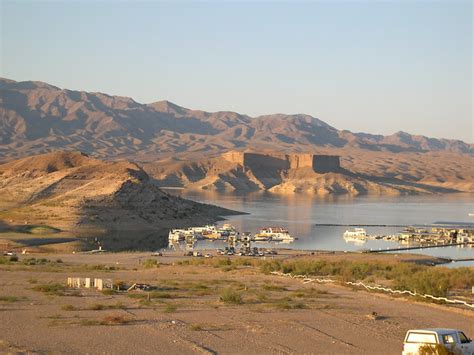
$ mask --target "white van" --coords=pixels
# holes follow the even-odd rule
[[[437,346],[441,345],[454,352],[457,354],[468,355],[474,355],[474,343],[462,331],[454,329],[435,328],[433,329],[424,329],[410,330],[406,333],[402,355],[418,355],[420,347],[427,345]]]

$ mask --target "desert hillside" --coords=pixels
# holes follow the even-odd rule
[[[193,223],[212,222],[231,211],[190,201],[163,192],[141,167],[133,163],[125,162],[103,162],[78,152],[56,152],[12,161],[0,166],[0,230],[14,230],[20,226],[39,225],[74,233],[74,235],[92,235],[104,232],[148,231],[157,231]]]
[[[130,98],[63,89],[41,82],[18,82],[0,78],[0,159],[4,160],[63,149],[83,151],[96,157],[112,159],[125,158],[136,161],[152,161],[169,157],[198,158],[213,156],[232,150],[272,151],[281,153],[316,152],[322,149],[360,149],[364,151],[396,153],[405,152],[448,152],[474,154],[474,145],[457,140],[437,139],[400,132],[387,136],[339,130],[316,118],[305,114],[275,114],[253,117],[233,112],[218,112],[212,113],[184,108],[166,101],[144,104],[139,103]]]
[[[394,158],[381,153],[369,153],[351,150],[342,155],[316,154],[288,154],[237,152],[228,152],[218,157],[191,161],[178,161],[170,159],[144,165],[144,169],[157,180],[160,186],[210,190],[247,192],[254,191],[268,191],[276,193],[306,193],[318,195],[335,194],[387,194],[391,195],[458,192],[474,192],[474,157],[468,155],[464,157],[465,162],[471,163],[464,166],[455,159],[458,155],[451,153],[430,153],[430,159],[425,159],[416,153],[397,154]]]

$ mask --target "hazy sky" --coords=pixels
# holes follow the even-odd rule
[[[1,0],[1,76],[16,80],[39,80],[70,89],[97,91],[132,97],[139,102],[146,103],[166,99],[186,107],[212,111],[231,110],[252,115],[271,113],[308,113],[340,129],[388,134],[401,130],[435,137],[458,138],[473,143],[473,6],[471,1],[303,1],[258,2],[198,1],[134,2],[102,1],[15,1]]]

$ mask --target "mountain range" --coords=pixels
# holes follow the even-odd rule
[[[270,190],[274,192],[349,193],[392,193],[474,192],[474,145],[458,140],[432,138],[400,132],[387,136],[339,130],[316,118],[305,114],[272,114],[255,117],[227,111],[213,113],[185,108],[167,101],[160,101],[149,104],[141,104],[128,97],[112,96],[106,94],[62,89],[46,83],[30,81],[18,82],[0,78],[0,161],[4,162],[23,157],[57,151],[80,151],[94,158],[116,161],[127,160],[136,162],[163,187],[168,185],[189,188],[241,191]],[[343,170],[324,174],[305,169],[276,170],[261,180],[262,172],[258,165],[250,168],[236,162],[230,163],[221,157],[231,151],[238,152],[257,152],[266,156],[266,161],[276,154],[322,154],[339,156]]]
[[[18,82],[0,78],[0,159],[5,160],[62,149],[81,151],[99,158],[116,159],[125,158],[137,161],[152,161],[169,157],[193,158],[215,156],[230,150],[244,150],[289,152],[316,152],[326,149],[361,149],[367,151],[396,153],[409,152],[446,152],[466,154],[474,154],[474,145],[457,140],[431,138],[400,132],[387,136],[339,130],[312,116],[301,114],[288,115],[274,114],[255,117],[225,111],[212,113],[184,108],[167,101],[160,101],[149,104],[141,104],[128,97],[110,96],[106,94],[61,89],[45,83],[32,81]]]

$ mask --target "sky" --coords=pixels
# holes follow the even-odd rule
[[[254,116],[273,113],[306,113],[318,118],[339,129],[380,134],[392,134],[398,131],[474,142],[473,89],[473,1],[407,1],[179,1],[43,1],[1,0],[0,76],[19,81],[39,80],[67,89],[103,92],[114,95],[129,96],[142,103],[167,100],[188,108],[210,111],[230,110]]]

